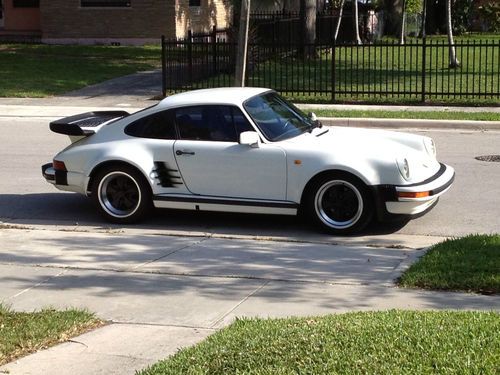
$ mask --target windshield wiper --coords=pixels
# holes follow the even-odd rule
[[[329,129],[327,129],[322,132],[316,135],[316,137],[322,136],[323,135],[327,133],[328,131],[329,133]]]

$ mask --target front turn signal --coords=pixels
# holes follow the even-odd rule
[[[431,196],[430,191],[425,191],[423,192],[398,192],[398,197],[401,198],[423,198]]]

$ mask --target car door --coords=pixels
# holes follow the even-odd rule
[[[175,116],[176,122],[179,132],[179,138],[174,144],[174,153],[180,173],[190,192],[200,195],[233,198],[244,198],[268,200],[286,200],[286,154],[281,147],[271,144],[262,144],[257,148],[246,145],[239,145],[238,140],[239,134],[243,131],[254,130],[239,108],[226,105],[200,105],[175,109]]]

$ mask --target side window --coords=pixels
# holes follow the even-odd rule
[[[176,110],[175,116],[181,139],[228,142],[237,142],[239,135],[242,131],[253,130],[253,129],[239,109],[236,107],[224,105],[206,105],[202,106],[183,107]]]
[[[233,122],[236,129],[237,136],[239,137],[240,133],[247,131],[255,131],[255,130],[248,121],[247,119],[242,112],[238,107],[229,107],[231,110],[233,118]]]
[[[171,111],[163,111],[145,117],[135,121],[127,126],[124,131],[128,135],[136,137],[158,139],[176,139],[176,134]]]

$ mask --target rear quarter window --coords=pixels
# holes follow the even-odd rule
[[[176,134],[175,125],[171,111],[163,111],[149,115],[137,120],[126,126],[125,130],[125,134],[134,137],[156,139],[176,139]]]

